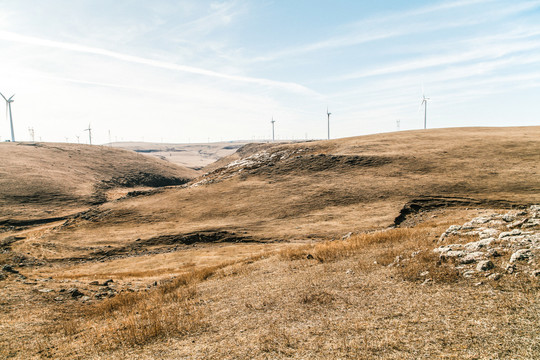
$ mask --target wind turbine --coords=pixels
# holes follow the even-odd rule
[[[90,122],[89,125],[87,129],[84,129],[84,131],[88,131],[89,133],[89,143],[91,146],[92,142],[91,129]]]
[[[9,112],[10,124],[11,128],[11,138],[12,142],[15,142],[14,131],[12,119],[11,104],[14,100],[13,99],[14,95],[12,95],[9,99],[5,97],[1,92],[0,95],[3,97],[6,102],[6,119],[7,117],[8,110]]]
[[[328,141],[330,138],[330,118],[331,112],[330,114],[327,106],[327,114],[328,124],[327,122],[328,126],[327,124],[328,128]]]
[[[424,129],[428,128],[427,127],[427,103],[430,98],[425,97],[425,94],[423,94],[423,99],[420,105],[420,108],[423,104],[424,106]]]
[[[272,141],[274,142],[275,140],[274,125],[276,121],[273,118],[273,116],[271,121],[272,127]]]

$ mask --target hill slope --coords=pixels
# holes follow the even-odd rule
[[[196,175],[195,171],[155,159],[136,154],[128,151],[99,146],[68,144],[36,143],[0,143],[0,152],[0,223],[13,220],[26,221],[61,216],[85,209],[94,204],[105,202],[106,190],[121,187],[174,185],[184,183]]]
[[[523,128],[462,128],[403,132],[307,143],[248,145],[229,158],[230,163],[196,180],[187,188],[170,188],[156,194],[127,199],[102,205],[87,219],[75,219],[58,231],[39,240],[72,246],[82,256],[89,251],[103,250],[103,228],[107,229],[107,245],[118,249],[200,241],[288,240],[324,239],[340,237],[347,233],[388,227],[405,220],[407,213],[422,207],[453,206],[474,207],[510,207],[540,202],[540,127]],[[62,255],[50,253],[54,257]]]

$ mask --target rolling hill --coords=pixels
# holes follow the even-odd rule
[[[247,145],[231,156],[220,160],[214,170],[192,181],[188,186],[167,188],[162,191],[106,203],[95,208],[86,216],[70,220],[64,226],[40,240],[61,246],[69,245],[73,250],[69,256],[86,256],[88,252],[103,251],[103,229],[107,230],[107,244],[121,252],[152,245],[196,242],[265,241],[300,241],[339,238],[350,232],[359,232],[399,225],[409,214],[419,210],[441,207],[492,207],[511,208],[540,202],[540,127],[528,128],[462,128],[403,132],[315,142],[289,144],[257,144]],[[49,257],[65,256],[51,251]]]
[[[156,187],[181,184],[187,182],[196,175],[195,171],[156,159],[150,158],[128,151],[106,147],[58,143],[0,143],[0,224],[13,224],[36,221],[63,216],[86,209],[91,206],[107,201],[107,193],[114,189],[140,187]]]
[[[305,143],[250,144],[206,167],[207,173],[194,178],[191,170],[131,152],[110,148],[52,144],[1,144],[0,155],[5,165],[1,171],[0,270],[0,358],[170,359],[175,358],[226,359],[286,359],[535,358],[540,351],[538,340],[540,277],[540,205],[540,183],[540,127],[515,128],[464,128],[411,131]]]

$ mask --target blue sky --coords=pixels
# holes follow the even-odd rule
[[[91,123],[96,144],[112,141],[200,142],[242,139],[268,139],[271,135],[271,118],[276,119],[276,136],[281,139],[326,138],[326,108],[331,109],[331,138],[395,131],[399,119],[401,131],[423,127],[422,92],[428,97],[428,127],[540,125],[540,0],[523,1],[471,0],[439,1],[259,1],[237,0],[226,1],[52,0],[0,0],[0,91],[6,95],[16,94],[12,109],[17,140],[30,140],[29,127],[34,127],[36,140],[53,141],[88,142],[87,135],[83,130]],[[0,140],[9,138],[8,123],[2,111],[0,118]]]

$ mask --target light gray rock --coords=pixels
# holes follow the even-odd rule
[[[517,229],[514,229],[514,230],[506,232],[501,232],[499,235],[499,239],[502,239],[506,237],[512,236],[516,236],[521,234],[522,233],[521,230]]]
[[[510,274],[514,273],[516,269],[515,265],[513,264],[507,264],[505,268],[505,271]]]
[[[489,281],[490,280],[495,281],[499,280],[502,276],[500,273],[494,273],[488,276]]]
[[[474,276],[476,272],[473,270],[468,270],[464,272],[462,276],[465,278],[470,278]]]
[[[453,233],[458,231],[461,230],[461,226],[459,225],[451,225],[446,231],[446,233]]]
[[[463,249],[464,246],[461,244],[450,244],[448,245],[440,246],[440,247],[433,250],[435,252],[445,253],[445,252],[458,250]]]
[[[502,219],[507,222],[510,222],[515,221],[516,218],[515,215],[511,214],[506,214],[502,216]]]
[[[478,252],[473,252],[469,253],[459,259],[460,263],[465,264],[473,263],[485,259],[485,253],[476,251]]]
[[[510,263],[515,263],[513,262],[519,261],[528,260],[533,256],[531,251],[528,249],[520,249],[513,253],[510,259]]]
[[[488,238],[481,240],[477,241],[468,243],[464,245],[465,249],[473,251],[476,251],[489,246],[493,243],[495,242],[495,238]]]
[[[489,228],[489,229],[482,230],[479,234],[481,240],[482,239],[493,238],[498,236],[500,232],[500,231],[496,229]]]
[[[441,259],[456,258],[460,258],[464,257],[467,253],[464,251],[446,251],[448,252],[441,253],[440,257]]]
[[[479,262],[478,261],[477,268],[476,266],[477,271],[486,271],[490,270],[494,268],[494,263],[489,260],[483,260]]]
[[[515,228],[522,226],[522,224],[526,222],[527,219],[523,219],[515,221],[510,224],[506,225],[506,227],[510,229]]]

